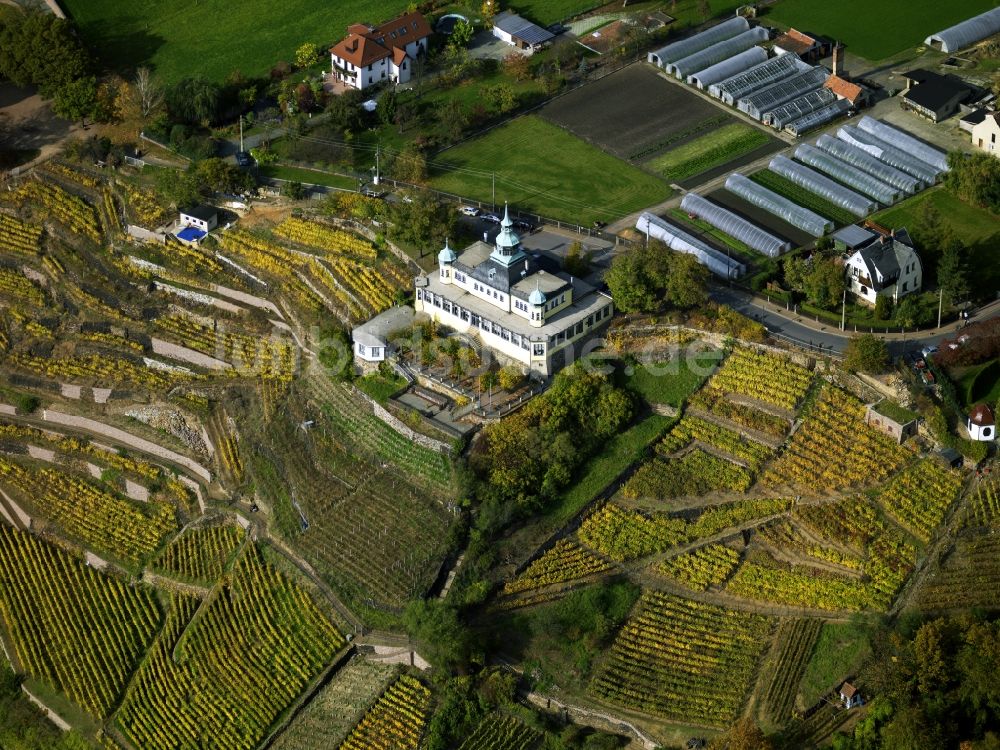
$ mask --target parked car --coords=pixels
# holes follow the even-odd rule
[[[497,224],[501,223],[501,218],[495,214],[489,213],[482,213],[479,218],[487,222]]]
[[[386,195],[385,191],[380,191],[371,187],[365,187],[362,192],[367,197],[378,199],[383,199]]]
[[[938,346],[928,346],[921,349],[922,356],[926,359],[930,357],[933,354],[938,352]]]
[[[468,205],[464,205],[459,208],[460,213],[466,216],[475,217],[479,216],[481,212],[478,208]]]
[[[530,231],[534,229],[534,225],[530,222],[526,220],[522,219],[518,219],[513,222],[513,226],[517,229],[525,231]]]
[[[235,156],[238,166],[242,168],[246,168],[252,166],[253,160],[249,153],[244,151],[239,151],[241,152],[237,152]]]

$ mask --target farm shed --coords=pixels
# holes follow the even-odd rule
[[[179,224],[183,227],[193,227],[206,233],[217,227],[218,221],[218,214],[215,208],[205,205],[201,205],[188,209],[182,209],[179,213]]]
[[[754,46],[749,49],[729,58],[688,76],[687,83],[694,85],[698,88],[704,90],[712,84],[722,81],[729,77],[754,65],[767,60],[767,52],[759,46]]]
[[[902,105],[904,109],[912,110],[936,123],[946,119],[959,110],[959,106],[973,98],[976,91],[974,87],[956,76],[942,75],[922,69],[916,69],[902,75],[907,79],[907,87],[902,96]]]
[[[915,194],[923,188],[923,182],[891,166],[859,148],[829,135],[825,134],[820,136],[816,143],[817,147],[829,153],[859,169],[875,177],[881,181],[909,194]]]
[[[812,67],[794,56],[780,56],[754,66],[743,72],[709,87],[710,95],[720,99],[727,104],[734,106],[737,100],[751,93],[793,76]]]
[[[784,156],[774,156],[769,165],[769,169],[801,187],[843,208],[860,217],[864,217],[876,211],[879,205],[870,198],[853,191],[834,180],[812,169]]]
[[[766,113],[763,118],[763,123],[779,130],[791,123],[836,101],[836,96],[826,88],[820,88],[813,90],[782,105],[776,109]]]
[[[995,8],[930,36],[926,38],[924,44],[947,53],[953,53],[1000,32],[1000,8]]]
[[[666,65],[665,70],[679,79],[684,79],[690,75],[736,55],[753,47],[759,43],[768,39],[768,32],[760,27],[756,27],[740,34],[735,37],[717,43],[690,56]]]
[[[841,252],[851,252],[872,242],[879,235],[869,229],[855,224],[844,227],[832,234],[835,248]]]
[[[750,203],[776,216],[791,225],[815,237],[820,237],[833,229],[833,223],[817,214],[750,180],[740,173],[734,173],[728,177],[725,183],[726,189]]]
[[[738,278],[746,274],[746,266],[714,248],[680,228],[648,212],[643,212],[637,221],[636,228],[650,237],[664,242],[673,250],[694,255],[699,261],[715,274],[723,278]]]
[[[647,61],[663,69],[668,64],[692,55],[718,42],[737,36],[750,28],[748,21],[744,18],[733,18],[700,33],[679,41],[670,44],[648,54]]]
[[[852,106],[861,106],[867,103],[869,98],[869,94],[867,90],[858,84],[850,81],[838,75],[831,75],[823,85],[832,92],[840,99],[848,100]]]
[[[905,131],[884,123],[869,116],[865,116],[857,123],[860,129],[873,135],[896,147],[909,153],[943,172],[949,171],[946,154],[916,138]]]
[[[906,438],[917,434],[917,415],[891,401],[883,400],[878,403],[866,406],[865,423],[892,437],[897,443],[902,444]]]
[[[802,117],[788,124],[785,129],[796,137],[800,136],[818,127],[834,120],[842,116],[851,108],[851,104],[846,100],[838,100]]]
[[[837,132],[837,137],[845,142],[863,150],[882,161],[915,177],[929,185],[933,185],[941,174],[938,170],[906,152],[881,140],[877,137],[854,126],[844,125]]]
[[[553,39],[554,34],[527,20],[510,11],[505,11],[495,16],[493,22],[493,35],[511,45],[523,49],[529,49],[537,47]]]
[[[825,69],[814,67],[773,84],[742,98],[737,101],[737,109],[760,121],[765,113],[812,90],[820,88],[829,75]]]
[[[775,53],[780,55],[789,54],[795,55],[805,60],[812,62],[822,56],[823,44],[815,38],[791,27],[788,32],[782,34],[775,39],[774,46]]]
[[[774,236],[749,221],[691,191],[684,198],[681,203],[681,209],[767,256],[774,258],[791,249],[791,243]]]
[[[876,200],[886,206],[894,205],[900,198],[900,191],[868,174],[856,169],[847,163],[828,153],[809,144],[801,144],[794,153],[795,159],[828,175],[838,181]]]

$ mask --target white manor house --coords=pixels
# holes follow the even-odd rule
[[[564,364],[566,350],[609,322],[613,314],[613,302],[610,296],[565,273],[549,273],[539,268],[537,260],[522,249],[520,238],[515,232],[506,208],[494,246],[480,240],[469,246],[459,255],[446,244],[438,256],[439,273],[435,276],[421,276],[416,279],[415,308],[445,326],[460,332],[478,336],[484,345],[504,358],[518,363],[530,371],[547,377]]]

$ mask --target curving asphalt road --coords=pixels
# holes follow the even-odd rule
[[[724,304],[765,325],[772,334],[801,346],[836,355],[842,353],[854,331],[841,332],[835,325],[820,323],[787,313],[774,305],[766,303],[746,292],[734,288],[715,286],[710,290],[711,299],[719,303]],[[961,323],[954,322],[938,328],[905,334],[891,333],[879,335],[887,341],[891,356],[898,356],[907,350],[937,344],[943,339],[951,337],[961,327]],[[974,311],[970,321],[975,322],[1000,316],[1000,300]]]

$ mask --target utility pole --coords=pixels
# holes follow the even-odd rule
[[[379,165],[380,148],[380,144],[377,144],[376,157],[376,161],[374,183],[375,186],[378,186],[380,182]]]
[[[492,174],[492,202],[491,200],[492,209],[495,213],[496,209],[495,182],[495,170]]]
[[[846,288],[844,289],[842,300],[842,314],[841,331],[845,330],[846,322]]]
[[[939,309],[937,327],[940,329],[941,325],[943,306],[943,286],[939,291]]]
[[[240,152],[243,153],[245,149],[244,149],[243,126],[243,115],[241,114],[239,119],[240,129]]]

